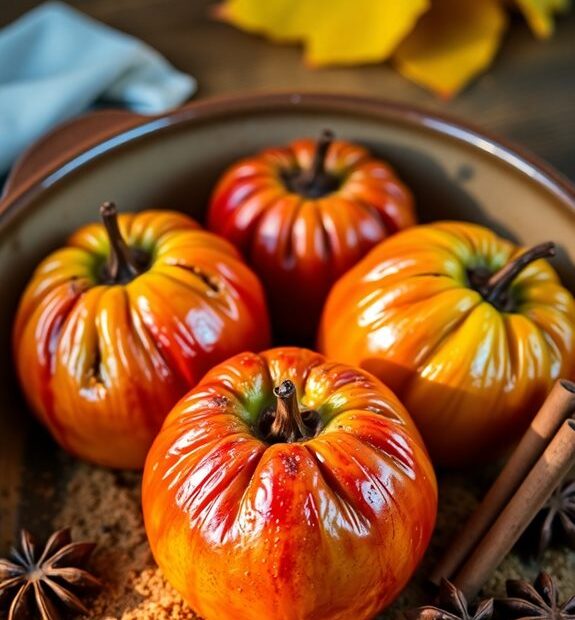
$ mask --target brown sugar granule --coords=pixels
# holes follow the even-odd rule
[[[121,617],[124,620],[160,620],[166,618],[173,618],[179,620],[194,620],[198,618],[182,600],[178,594],[166,581],[158,568],[154,567],[143,571],[133,580],[133,587],[144,599],[142,603],[133,609],[124,613]]]
[[[116,472],[84,464],[78,464],[67,486],[64,504],[55,519],[54,527],[71,525],[75,539],[93,540],[98,545],[91,564],[93,571],[105,581],[105,587],[99,596],[89,605],[90,613],[86,618],[97,620],[194,620],[198,618],[165,580],[154,562],[146,538],[141,510],[141,475],[134,473]]]
[[[140,504],[141,475],[133,473],[120,473],[84,464],[76,464],[67,486],[64,503],[54,523],[54,527],[72,526],[75,539],[90,539],[98,544],[91,568],[107,584],[102,592],[91,604],[88,620],[199,620],[165,579],[153,561],[145,534]],[[473,509],[489,484],[492,473],[444,473],[440,480],[440,504],[437,526],[432,542],[419,571],[391,608],[378,616],[377,620],[396,620],[400,611],[420,604],[429,598],[425,585],[425,576],[461,523]],[[507,557],[486,586],[485,591],[489,596],[503,594],[505,579],[523,577],[531,580],[541,567],[557,577],[560,590],[565,593],[575,592],[575,552],[564,549],[550,549],[545,554],[541,565],[523,562],[514,552]]]

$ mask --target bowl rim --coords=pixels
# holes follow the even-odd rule
[[[575,214],[575,185],[565,176],[548,163],[518,144],[479,128],[472,123],[458,119],[451,115],[400,102],[396,102],[369,96],[298,91],[216,96],[192,102],[158,116],[144,116],[133,114],[134,125],[111,131],[106,137],[70,150],[61,162],[42,170],[42,174],[35,176],[0,199],[0,232],[15,214],[30,205],[39,194],[64,182],[68,177],[89,164],[130,143],[135,143],[152,134],[160,134],[181,125],[198,124],[218,118],[242,114],[265,113],[302,108],[310,110],[339,112],[364,115],[426,129],[434,133],[471,147],[492,157],[530,179],[558,198],[565,208]],[[26,156],[34,150],[33,144],[12,167],[15,172]],[[39,142],[50,138],[50,132]],[[53,133],[59,132],[57,126]]]

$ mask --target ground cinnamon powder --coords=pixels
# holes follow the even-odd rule
[[[95,620],[199,620],[166,581],[153,561],[145,535],[140,505],[140,474],[120,473],[80,463],[74,469],[65,493],[65,501],[55,520],[54,527],[72,526],[75,539],[92,540],[98,544],[91,567],[93,571],[105,581],[107,587],[89,605],[91,611],[87,619]],[[471,511],[488,484],[490,474],[485,472],[474,476],[470,474],[444,474],[440,484],[440,510],[435,535],[419,572],[392,607],[379,616],[379,620],[391,620],[397,618],[398,611],[417,605],[428,598],[423,577],[427,573],[457,528]],[[547,551],[540,566],[555,575],[564,599],[575,592],[575,553],[564,549]],[[535,578],[540,564],[522,562],[516,554],[510,554],[487,585],[485,591],[491,596],[503,596],[505,580],[509,578]]]

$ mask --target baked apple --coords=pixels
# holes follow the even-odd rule
[[[322,307],[332,284],[382,239],[416,222],[411,193],[387,163],[374,157],[364,148],[346,141],[334,140],[331,132],[325,132],[319,140],[300,139],[287,146],[267,149],[255,156],[240,161],[227,170],[214,190],[208,213],[208,228],[230,240],[239,248],[261,279],[268,295],[273,323],[278,336],[302,343],[315,336]]]
[[[103,223],[84,226],[69,238],[68,245],[47,257],[36,270],[20,302],[13,332],[14,359],[23,390],[33,411],[65,449],[82,458],[103,465],[124,468],[142,468],[147,450],[171,407],[213,365],[242,350],[265,348],[269,343],[268,317],[261,284],[229,242],[201,229],[195,221],[183,214],[167,211],[149,211],[118,216],[114,205],[108,203],[102,207]]]
[[[320,355],[305,349],[281,348],[258,354],[242,353],[212,369],[172,410],[147,457],[143,482],[143,508],[147,533],[154,556],[166,577],[204,620],[367,620],[389,604],[407,583],[427,547],[436,517],[437,493],[434,473],[420,436],[403,406],[389,389],[368,372],[326,360]]]
[[[443,222],[412,228],[380,244],[365,259],[336,283],[326,303],[319,335],[319,347],[327,356],[368,370],[386,382],[406,406],[418,426],[436,464],[455,466],[476,464],[500,453],[523,433],[558,377],[572,377],[575,369],[575,305],[572,295],[562,286],[554,269],[545,258],[555,253],[553,243],[545,243],[525,251],[486,228],[468,223]]]

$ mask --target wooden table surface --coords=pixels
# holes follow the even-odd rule
[[[303,66],[301,50],[294,46],[277,46],[209,18],[209,7],[214,3],[204,0],[72,0],[70,4],[106,23],[141,38],[157,49],[179,68],[194,75],[199,83],[198,98],[230,93],[277,90],[313,90],[377,96],[444,111],[518,142],[554,165],[575,181],[575,12],[560,21],[554,39],[538,43],[520,18],[514,20],[492,69],[451,102],[444,102],[398,75],[389,65],[376,65],[358,68],[311,70]],[[40,2],[35,0],[0,0],[0,28]]]

